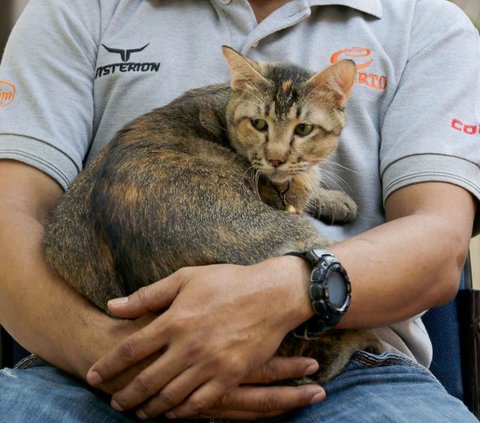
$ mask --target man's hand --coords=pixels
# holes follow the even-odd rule
[[[221,397],[225,401],[238,401],[244,390],[234,395],[233,399],[224,395],[235,388],[250,374],[273,356],[285,334],[309,317],[308,297],[305,286],[308,275],[308,268],[303,261],[294,257],[282,257],[251,266],[217,265],[182,269],[165,279],[140,290],[128,298],[111,303],[111,310],[123,317],[136,317],[148,312],[170,307],[150,324],[130,337],[94,365],[86,378],[93,385],[107,381],[119,375],[126,369],[155,353],[162,353],[128,385],[113,396],[112,405],[119,410],[131,409],[143,403],[143,411],[151,417],[169,410],[179,417],[189,417],[203,414],[215,407]]]
[[[239,387],[235,388],[217,401],[210,410],[205,410],[202,414],[191,417],[200,418],[217,418],[237,420],[252,420],[277,416],[304,406],[317,403],[325,399],[325,391],[317,384],[297,386],[274,386],[281,381],[295,379],[312,374],[318,369],[318,363],[311,359],[300,357],[281,357],[275,356],[246,378]],[[143,408],[136,414],[142,417],[147,416],[150,410]],[[168,412],[166,417],[173,418],[177,417],[177,412]]]

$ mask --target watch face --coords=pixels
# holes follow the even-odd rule
[[[332,271],[328,276],[328,293],[330,302],[335,306],[339,308],[343,306],[346,300],[348,294],[347,289],[347,284],[342,274],[337,271]]]

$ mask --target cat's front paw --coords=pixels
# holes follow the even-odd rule
[[[314,216],[330,224],[344,224],[353,221],[357,214],[357,205],[348,195],[340,191],[325,191],[315,200],[315,205]]]

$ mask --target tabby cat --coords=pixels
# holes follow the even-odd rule
[[[251,264],[290,252],[326,247],[328,243],[302,214],[306,210],[331,221],[347,221],[355,217],[356,205],[346,194],[321,188],[319,164],[334,150],[345,121],[344,107],[354,85],[356,69],[352,61],[341,61],[316,74],[291,64],[254,62],[225,46],[223,50],[231,72],[231,84],[214,85],[189,91],[168,105],[141,116],[125,127],[77,177],[47,221],[44,238],[44,247],[47,260],[56,271],[79,292],[105,311],[108,299],[128,295],[143,286],[163,278],[182,267],[221,263]],[[367,332],[334,330],[313,342],[289,336],[280,346],[279,354],[315,356],[319,361],[320,367],[313,380],[324,383],[341,370],[355,350],[370,348],[378,351],[378,341]]]

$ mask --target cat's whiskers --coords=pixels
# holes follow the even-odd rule
[[[212,121],[208,123],[213,127],[220,129],[226,132],[227,134],[228,132],[228,128],[221,125],[217,123],[215,123]]]
[[[344,178],[343,178],[330,167],[334,167],[356,174],[360,173],[355,170],[342,165],[334,161],[332,158],[328,157],[322,161],[320,169],[321,174],[326,176],[332,184],[332,186],[338,187],[342,192],[351,191],[351,188]]]
[[[359,172],[353,169],[343,165],[333,160],[332,158],[328,157],[322,161],[322,164],[326,164],[328,166],[334,166],[341,169],[355,174],[359,174]]]
[[[310,166],[305,163],[299,163],[301,164],[296,164],[288,166],[284,171],[287,172],[292,175],[296,175],[300,174],[304,172],[312,166]]]
[[[260,173],[253,164],[247,168],[244,174],[244,179],[250,178],[251,184],[252,185],[254,194],[260,199],[261,199],[260,193],[259,190],[259,183]]]
[[[351,188],[349,184],[342,177],[335,173],[330,171],[327,169],[323,169],[321,170],[322,180],[326,180],[325,179],[329,182],[329,186],[333,187],[337,190],[346,193],[347,191],[351,191]]]
[[[261,201],[261,198],[259,190],[259,180],[261,175],[259,171],[256,169],[255,168],[254,179],[254,192]]]
[[[251,172],[252,170],[255,171],[255,168],[253,164],[252,165],[248,167],[245,171],[244,176],[244,178],[247,178],[247,174],[253,172]],[[252,179],[253,177],[255,175],[252,175]]]

